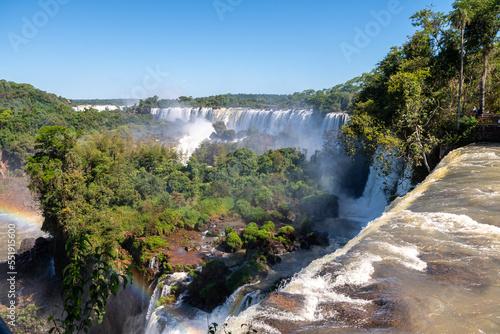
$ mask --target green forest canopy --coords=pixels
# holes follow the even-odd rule
[[[377,158],[388,162],[387,152],[391,152],[418,170],[422,165],[428,174],[437,160],[432,157],[442,143],[455,147],[475,140],[477,120],[472,115],[473,106],[477,106],[484,112],[498,112],[500,108],[500,95],[498,34],[500,27],[500,2],[491,0],[460,0],[453,3],[454,10],[447,14],[427,9],[422,10],[411,17],[413,23],[418,29],[402,46],[393,48],[371,73],[365,76],[359,92],[355,99],[350,123],[343,128],[342,140],[351,154],[362,153],[371,157],[378,151]],[[463,66],[461,66],[461,52],[463,56]],[[466,115],[460,119],[458,115]]]

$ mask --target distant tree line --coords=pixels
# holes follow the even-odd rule
[[[75,131],[82,131],[86,133],[99,132],[106,129],[119,129],[125,132],[129,132],[136,138],[143,137],[161,139],[165,142],[165,135],[167,126],[165,122],[154,121],[150,115],[136,115],[117,110],[99,112],[93,108],[80,112],[76,112],[71,108],[69,100],[39,90],[28,84],[18,84],[0,79],[0,160],[8,162],[9,171],[21,174],[25,164],[26,157],[34,153],[35,139],[39,129],[45,126],[63,126]]]
[[[161,99],[157,96],[146,98],[129,109],[138,113],[149,113],[152,108],[163,108],[183,106],[188,107],[234,108],[273,109],[312,109],[320,113],[341,112],[349,111],[356,95],[360,89],[364,76],[353,79],[343,84],[338,85],[331,88],[320,90],[308,90],[291,94],[277,95],[279,94],[225,94],[207,97],[194,98],[190,96],[182,96],[177,99]]]

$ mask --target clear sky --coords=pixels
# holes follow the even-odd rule
[[[409,17],[417,11],[433,4],[436,10],[447,12],[451,10],[452,0],[215,0],[0,0],[0,79],[31,84],[40,89],[69,98],[143,98],[157,94],[161,98],[176,98],[181,95],[197,97],[228,93],[268,93],[285,94],[303,90],[328,88],[371,70],[388,53],[390,46],[400,46],[414,30]]]

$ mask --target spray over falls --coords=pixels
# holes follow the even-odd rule
[[[199,108],[173,107],[171,108],[153,108],[150,113],[161,119],[180,125],[185,133],[178,143],[181,151],[191,154],[200,143],[208,138],[213,131],[212,123],[221,121],[225,123],[227,128],[239,133],[253,127],[266,134],[276,136],[287,134],[287,138],[283,140],[278,140],[272,148],[289,147],[297,147],[312,153],[323,146],[323,138],[325,131],[335,132],[350,119],[346,113],[332,113],[324,115],[320,115],[310,110],[275,110],[215,108]]]

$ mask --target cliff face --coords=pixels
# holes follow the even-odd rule
[[[460,332],[480,332],[491,333],[500,331],[500,311],[497,304],[500,299],[500,283],[498,279],[500,268],[500,157],[500,145],[469,145],[451,152],[415,190],[393,203],[382,216],[372,222],[342,249],[313,262],[294,277],[286,287],[268,297],[258,305],[250,308],[232,321],[229,329],[236,333],[241,325],[251,323],[257,329],[274,328],[283,333],[357,332],[361,329],[382,329],[394,332],[406,331],[427,333]]]

